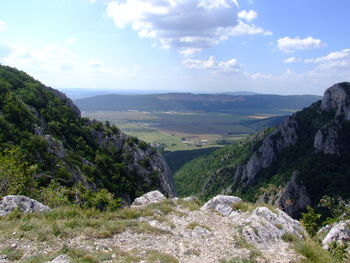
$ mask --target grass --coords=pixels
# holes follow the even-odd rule
[[[1,254],[6,256],[8,260],[12,261],[19,260],[21,259],[24,254],[24,252],[22,250],[11,247],[7,247],[1,250],[0,251],[0,256]]]
[[[175,204],[168,200],[164,202],[137,209],[131,208],[126,208],[113,212],[101,212],[97,210],[91,209],[84,210],[76,206],[70,207],[61,207],[48,212],[42,213],[25,214],[21,215],[15,211],[8,215],[0,218],[0,243],[4,243],[11,238],[21,238],[30,240],[34,240],[38,242],[51,241],[57,241],[61,239],[74,237],[80,234],[84,234],[91,237],[102,238],[106,238],[111,237],[116,234],[124,232],[127,228],[137,232],[166,234],[165,232],[157,228],[151,226],[147,223],[136,220],[141,217],[154,217],[154,209],[160,210],[165,215],[171,213],[177,213],[174,208]]]
[[[251,212],[255,209],[259,207],[265,207],[269,209],[271,211],[276,214],[278,213],[277,208],[271,205],[264,203],[254,203],[244,202],[240,202],[235,204],[234,204],[232,208],[235,210],[237,210],[243,212]],[[277,228],[282,227],[276,225]]]
[[[186,209],[191,210],[189,211],[194,211],[199,210],[201,206],[201,202],[198,200],[188,201],[182,200],[184,199],[179,199],[178,201],[177,199],[177,204]]]
[[[192,230],[193,230],[197,227],[201,227],[209,231],[212,231],[209,227],[198,223],[199,222],[193,222],[189,223],[186,227],[187,229]]]

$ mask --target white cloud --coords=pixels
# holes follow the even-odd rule
[[[291,57],[286,59],[283,61],[286,63],[292,64],[290,63],[296,63],[301,61],[301,59],[300,58],[292,57]]]
[[[250,22],[257,18],[258,14],[253,10],[248,10],[250,11],[243,10],[238,13],[238,18],[245,20],[249,22]]]
[[[103,65],[101,61],[96,59],[90,59],[88,62],[88,66],[92,68],[101,68]]]
[[[296,51],[294,50],[299,50],[314,49],[322,47],[326,45],[319,39],[316,39],[312,37],[308,37],[304,39],[299,38],[301,37],[294,38],[284,37],[285,38],[278,39],[277,44],[278,48],[286,53]]]
[[[0,21],[0,32],[1,32],[5,31],[6,27],[7,27],[5,22],[4,21]]]
[[[70,51],[64,48],[60,47],[56,45],[48,45],[41,49],[35,49],[29,46],[21,44],[16,43],[12,43],[8,44],[10,51],[3,60],[6,64],[14,66],[25,70],[32,67],[37,67],[37,68],[45,71],[48,70],[62,70],[60,71],[74,70],[76,63],[76,55]]]
[[[115,24],[119,28],[123,28],[129,26],[138,33],[139,37],[145,37],[157,40],[162,48],[167,49],[173,48],[185,54],[197,52],[204,48],[208,48],[218,44],[233,35],[246,34],[265,34],[264,30],[253,25],[247,25],[238,20],[238,6],[236,1],[230,0],[130,0],[115,0],[107,3],[107,15],[113,19]],[[251,19],[254,15],[252,12],[244,16]]]
[[[77,42],[78,41],[77,38],[73,37],[68,38],[66,41],[68,44],[72,44]]]
[[[222,61],[218,62],[214,56],[210,56],[208,60],[188,59],[183,60],[182,62],[187,68],[192,69],[202,69],[209,70],[217,72],[240,72],[241,70],[241,66],[236,59],[232,59],[227,61]]]
[[[306,59],[303,61],[306,63],[324,63],[347,58],[350,58],[350,49],[342,49],[344,50],[329,53],[328,55],[322,57]]]
[[[229,35],[239,36],[242,35],[252,35],[261,34],[267,36],[272,35],[272,32],[264,30],[263,28],[255,26],[254,24],[247,24],[241,21],[238,21],[238,25],[234,27],[229,29]]]

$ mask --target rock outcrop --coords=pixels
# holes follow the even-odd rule
[[[224,216],[229,216],[234,209],[233,208],[234,205],[242,201],[239,197],[222,195],[218,195],[210,200],[201,207],[201,210],[206,211],[204,210],[209,210],[216,211],[223,215]]]
[[[19,196],[11,195],[3,198],[0,202],[0,216],[4,216],[12,212],[13,210],[18,209],[20,212],[25,213],[43,212],[52,210],[50,208],[35,200],[29,198],[25,196]]]
[[[335,117],[338,117],[343,118],[346,120],[350,120],[350,102],[349,83],[340,83],[334,85],[325,91],[324,98],[323,98],[321,106],[321,110],[322,110],[329,112],[335,111]]]
[[[133,207],[149,205],[149,204],[158,203],[163,201],[167,199],[166,198],[160,191],[156,190],[156,191],[149,192],[145,194],[140,197],[136,198],[132,204]]]
[[[350,246],[350,220],[347,221],[342,221],[337,223],[331,227],[328,233],[322,241],[322,244],[324,249],[329,249],[331,244],[335,243],[338,245]]]
[[[265,207],[257,207],[247,218],[243,220],[242,224],[243,228],[243,234],[247,241],[257,246],[267,248],[271,245],[271,243],[279,242],[285,234],[290,234],[295,236],[299,238],[304,238],[307,234],[298,221],[294,220],[284,212],[280,210],[272,211]]]
[[[295,171],[292,177],[280,194],[278,198],[274,204],[285,212],[290,216],[295,218],[300,215],[300,211],[306,210],[307,206],[313,205],[307,191],[300,178],[300,173],[297,171]]]
[[[238,184],[244,187],[246,187],[253,182],[258,173],[264,168],[269,167],[276,159],[279,153],[286,148],[295,144],[298,138],[297,134],[298,124],[295,119],[294,115],[285,120],[277,129],[270,134],[262,141],[262,145],[254,152],[246,163],[242,165],[237,166],[234,176],[234,185]]]
[[[325,154],[340,155],[339,148],[340,148],[338,142],[339,134],[338,134],[341,129],[341,125],[339,121],[337,120],[331,121],[333,122],[328,123],[318,131],[315,137],[314,143],[314,147],[317,152],[322,152]]]

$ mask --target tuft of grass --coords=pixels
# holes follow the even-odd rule
[[[12,261],[19,260],[23,257],[24,253],[21,249],[18,249],[10,247],[7,247],[0,251],[0,254],[2,254],[6,256],[8,260]]]
[[[179,263],[178,258],[177,260],[174,256],[164,253],[163,253],[156,251],[147,251],[146,260],[147,258],[148,262],[153,262],[170,263]]]
[[[251,250],[248,256],[248,257],[241,258],[239,257],[234,258],[227,261],[228,260],[221,260],[218,262],[223,263],[258,263],[257,258],[262,255],[258,252],[254,250],[252,252]]]
[[[271,205],[264,203],[254,203],[244,202],[240,202],[235,204],[231,207],[235,210],[237,210],[243,212],[251,212],[255,209],[259,207],[265,207],[272,211],[272,212],[276,214],[278,213],[277,208]]]
[[[201,205],[200,201],[196,200],[190,201],[186,201],[182,199],[178,199],[180,200],[177,200],[177,204],[184,208],[189,210],[191,211],[195,211],[200,209]]]
[[[197,226],[200,227],[201,227],[208,230],[208,231],[212,231],[208,226],[202,225],[197,222],[193,222],[189,223],[186,227],[187,229],[194,230]]]
[[[334,258],[330,255],[328,251],[324,250],[320,244],[310,239],[306,239],[308,240],[299,240],[295,242],[294,243],[294,250],[305,258],[301,259],[301,263],[338,263],[342,262]]]
[[[289,233],[286,233],[282,235],[281,239],[285,242],[292,243],[297,241],[298,239],[299,238],[294,235]]]

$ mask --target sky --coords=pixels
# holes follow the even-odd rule
[[[350,81],[350,21],[349,16],[350,0],[79,0],[0,0],[0,64],[12,66],[28,73],[48,86],[62,90],[72,89],[131,90],[158,90],[184,92],[204,92],[208,93],[242,91],[275,94],[311,94],[322,95],[326,88],[338,82]]]

